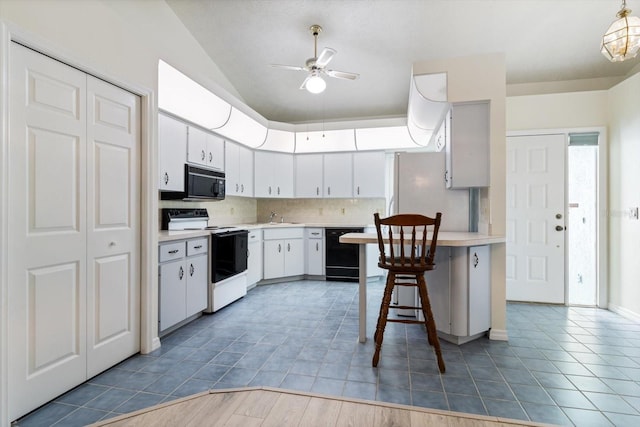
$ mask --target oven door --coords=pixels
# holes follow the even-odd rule
[[[247,270],[248,244],[248,230],[236,230],[227,232],[213,233],[211,240],[211,278],[213,283],[220,282],[235,275],[243,272]]]

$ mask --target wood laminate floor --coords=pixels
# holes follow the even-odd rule
[[[327,396],[309,393],[264,387],[208,391],[98,423],[94,426],[196,426],[237,426],[248,427],[259,426],[263,427],[308,426],[350,426],[354,427],[391,426],[411,427],[416,426],[460,427],[527,426],[545,426],[545,424],[443,411],[387,403]]]

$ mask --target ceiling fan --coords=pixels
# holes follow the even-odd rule
[[[335,78],[350,80],[354,80],[358,78],[360,74],[327,69],[325,68],[330,61],[337,52],[334,49],[325,47],[318,56],[317,49],[317,42],[318,36],[322,29],[321,25],[312,25],[309,29],[314,38],[314,57],[307,59],[304,67],[275,64],[271,64],[272,67],[300,71],[306,71],[309,73],[299,89],[305,89],[313,94],[323,92],[326,87],[326,83],[321,76],[323,74]]]

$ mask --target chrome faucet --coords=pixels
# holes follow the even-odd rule
[[[271,223],[273,223],[273,220],[276,215],[279,215],[275,212],[271,211],[269,221]]]

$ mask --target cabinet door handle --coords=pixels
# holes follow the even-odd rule
[[[190,264],[190,276],[193,276],[195,270],[193,264]]]
[[[241,184],[241,193],[244,193],[244,184]]]
[[[212,153],[209,153],[209,162],[212,162]]]
[[[319,244],[320,243],[316,242],[316,251],[319,251]]]
[[[204,161],[206,157],[206,154],[204,150],[202,150],[201,153],[201,160],[203,160]]]
[[[328,195],[330,195],[330,187],[328,187]]]
[[[280,195],[280,188],[278,185],[277,190],[277,195]]]
[[[203,247],[202,245],[198,245],[193,247],[195,248],[193,249],[199,249]]]
[[[181,281],[184,275],[184,270],[182,266],[180,266],[179,273],[179,278]]]
[[[168,184],[169,180],[169,176],[167,172],[165,172],[164,175],[164,181],[165,185]]]
[[[278,244],[278,251],[280,254],[281,250],[281,244]]]
[[[321,233],[317,232],[312,232],[311,234],[315,236],[315,235],[319,235]]]
[[[445,173],[444,178],[446,184],[449,180],[448,175],[448,170],[445,170]]]
[[[291,250],[290,245],[288,242],[287,247],[287,252],[290,252],[290,248]]]
[[[316,195],[319,195],[319,187],[316,187]]]
[[[177,249],[173,250],[168,251],[169,254],[175,254],[179,252],[179,250]]]
[[[270,196],[272,192],[271,186],[269,186],[268,193]]]
[[[235,190],[237,194],[239,191],[239,186],[236,182],[235,188],[236,186],[236,190]]]
[[[479,259],[476,252],[475,254],[474,252],[473,265],[475,269],[477,267],[479,263]]]
[[[361,187],[357,186],[357,193],[356,191],[357,195],[360,195],[360,188]]]

